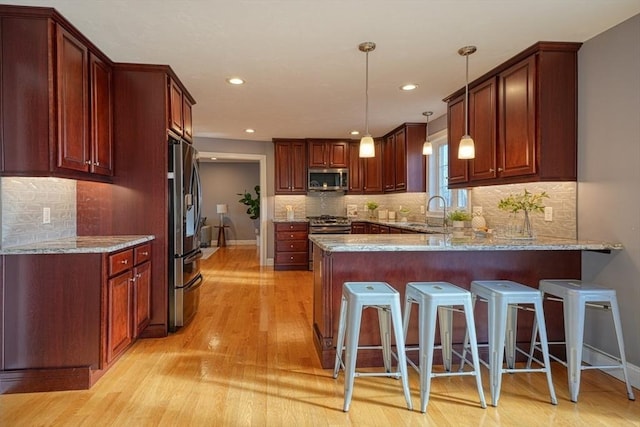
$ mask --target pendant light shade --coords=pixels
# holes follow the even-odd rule
[[[423,144],[422,154],[425,155],[432,155],[433,153],[433,149],[432,144],[429,140],[429,117],[434,113],[431,111],[427,111],[422,113],[423,115],[427,117],[426,128],[426,136],[425,141]]]
[[[475,144],[468,131],[468,112],[469,108],[468,99],[468,81],[469,79],[468,74],[469,55],[473,54],[478,49],[474,46],[465,46],[458,50],[459,55],[466,57],[465,104],[464,108],[465,116],[465,135],[461,138],[458,149],[458,159],[475,159]]]
[[[368,56],[369,52],[374,50],[376,46],[374,42],[364,42],[359,45],[359,50],[366,53],[366,67],[365,90],[365,135],[360,139],[359,153],[359,157],[364,158],[370,158],[375,157],[375,147],[373,139],[369,133],[368,126],[368,67]]]

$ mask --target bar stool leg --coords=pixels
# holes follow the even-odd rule
[[[629,400],[635,400],[635,396],[630,384],[627,365],[626,359],[623,339],[622,332],[622,328],[617,298],[613,297],[610,302],[612,311],[617,340],[618,342],[621,362],[627,390],[627,395]]]
[[[443,364],[445,371],[449,372],[451,371],[452,357],[452,342],[451,331],[452,327],[453,313],[450,306],[437,306],[438,313],[438,317],[440,329],[440,336],[442,351]]]
[[[509,369],[513,369],[515,365],[516,350],[517,322],[517,315],[518,309],[516,305],[509,304],[507,310],[506,330],[505,341],[505,354],[507,366]]]
[[[378,306],[377,310],[380,333],[381,343],[382,347],[384,368],[387,373],[391,372],[391,347],[390,324],[391,318],[390,320],[389,310],[379,307]]]
[[[546,369],[545,369],[550,395],[552,405],[557,405],[557,400],[553,383],[551,369],[546,329],[546,325],[543,312],[541,299],[537,299],[534,303],[535,314],[539,328],[539,332],[544,364]]]
[[[475,327],[474,318],[472,314],[473,310],[470,300],[464,302],[465,319],[467,326],[467,331],[471,348],[473,367],[476,374],[475,375],[477,387],[481,405],[482,408],[486,408],[486,403],[483,391],[480,370],[480,366],[477,342],[477,337]]]
[[[420,305],[419,314],[419,333],[420,337],[419,348],[419,357],[420,390],[421,412],[425,413],[429,401],[430,389],[431,375],[433,363],[433,355],[435,336],[435,327],[437,304],[434,304],[432,300],[429,300]]]
[[[399,299],[399,297],[393,301],[390,307],[393,328],[396,341],[396,345],[398,360],[398,369],[400,373],[402,382],[405,399],[409,410],[413,409],[409,387],[407,363],[406,358],[405,342],[403,332],[403,324]]]
[[[490,378],[490,388],[492,399],[492,406],[497,407],[500,394],[502,378],[502,367],[504,359],[505,334],[508,306],[501,301],[494,301],[498,298],[493,298],[488,301],[489,338]]]
[[[569,297],[563,299],[563,307],[566,311],[564,315],[565,338],[565,342],[568,373],[568,383],[571,401],[577,403],[580,385],[584,336],[585,307],[586,302],[584,298]]]
[[[333,377],[335,380],[338,376],[339,370],[343,361],[343,354],[346,323],[345,319],[347,307],[346,298],[342,295],[341,301],[339,317],[338,330],[338,335],[336,345],[336,357],[334,366]]]
[[[345,364],[344,404],[343,411],[348,412],[353,392],[358,346],[360,326],[361,324],[362,304],[352,301],[356,298],[352,298],[348,303],[347,314],[348,317],[347,322],[351,327],[347,328],[346,333]]]

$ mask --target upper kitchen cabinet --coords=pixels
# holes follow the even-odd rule
[[[109,182],[113,173],[112,62],[53,9],[0,6],[0,24],[2,56],[0,63],[1,116],[2,130],[0,138],[1,152],[0,174],[4,176],[52,176],[103,181]]]
[[[345,168],[349,167],[349,142],[341,140],[307,139],[308,163],[308,168]]]
[[[307,145],[305,140],[301,139],[273,139],[274,145],[275,167],[275,194],[306,194],[307,165]]]
[[[187,140],[192,141],[193,134],[192,129],[192,106],[194,102],[190,95],[184,91],[176,80],[168,78],[168,89],[169,93],[168,98],[168,129]]]
[[[349,144],[349,194],[378,194],[383,193],[382,162],[383,139],[379,138],[374,138],[375,156],[371,158],[359,158],[359,141],[351,141]]]
[[[549,42],[539,42],[492,70],[469,85],[469,131],[476,145],[476,158],[471,160],[457,160],[457,144],[464,132],[464,88],[445,99],[448,104],[449,166],[449,188],[540,181],[575,181],[577,176],[577,55],[581,43]]]
[[[383,137],[382,159],[383,165],[383,178],[384,192],[426,192],[426,161],[422,153],[422,146],[426,137],[426,125],[422,123],[405,123]]]

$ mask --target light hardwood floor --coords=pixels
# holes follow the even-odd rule
[[[236,246],[221,249],[203,263],[205,278],[200,311],[192,324],[167,338],[139,340],[91,390],[7,395],[0,396],[0,426],[158,426],[422,426],[509,426],[578,425],[601,426],[640,425],[640,403],[627,400],[623,383],[597,371],[584,371],[578,404],[569,401],[565,369],[557,364],[552,368],[559,405],[551,406],[544,374],[505,375],[499,406],[480,409],[473,377],[436,378],[432,382],[432,392],[426,414],[407,410],[399,381],[386,378],[356,378],[350,412],[343,413],[343,375],[334,381],[331,370],[321,370],[312,342],[312,276],[310,272],[274,272],[272,267],[259,267],[256,247]],[[418,375],[411,369],[410,380],[414,408],[419,408]],[[485,394],[489,402],[488,372],[483,368]]]

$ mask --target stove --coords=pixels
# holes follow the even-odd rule
[[[309,217],[306,217],[309,221],[309,234],[351,234],[351,219],[344,217],[325,215]],[[313,271],[313,245],[311,241],[309,241],[309,270]]]

